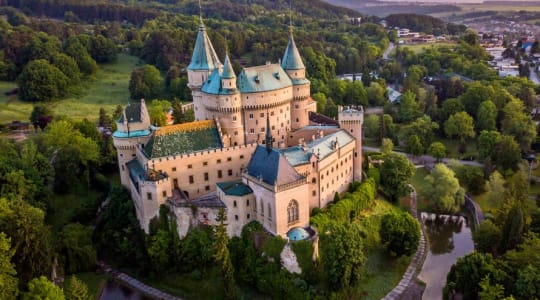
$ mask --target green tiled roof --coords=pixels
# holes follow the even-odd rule
[[[279,64],[268,64],[266,65],[252,67],[243,69],[238,78],[238,86],[241,93],[251,93],[276,90],[292,86],[292,83],[290,78]]]
[[[227,88],[223,88],[221,85],[221,77],[218,69],[215,69],[201,88],[201,91],[208,94],[221,95],[230,95],[236,93],[237,91],[236,86],[231,89]]]
[[[290,147],[282,150],[281,151],[291,165],[296,166],[308,163],[312,153],[319,156],[319,160],[321,160],[335,151],[334,146],[335,141],[337,140],[339,146],[342,147],[354,141],[354,137],[349,134],[346,130],[339,130],[320,139],[315,140],[307,144],[307,151],[304,151],[303,147],[299,146]]]
[[[253,193],[253,191],[250,187],[246,185],[241,182],[235,181],[231,182],[227,182],[217,183],[217,185],[226,195],[235,196],[242,196],[247,195]]]
[[[200,121],[185,124],[166,126],[159,129],[150,140],[144,148],[146,155],[150,158],[164,157],[166,156],[190,153],[204,150],[221,148],[222,146],[218,131],[214,122],[212,127],[202,126],[197,127],[197,124],[210,121]]]
[[[294,70],[305,69],[305,67],[302,61],[301,57],[295,44],[292,32],[291,32],[288,44],[284,55],[282,60],[281,65],[284,70]]]
[[[222,75],[221,76],[222,78],[229,79],[236,78],[236,76],[233,68],[232,67],[228,54],[227,54],[225,58]]]
[[[195,44],[191,62],[188,67],[188,70],[212,70],[218,68],[221,64],[217,55],[207,34],[204,26],[201,22]]]

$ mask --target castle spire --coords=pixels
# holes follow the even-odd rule
[[[206,32],[203,22],[202,17],[202,10],[201,5],[199,0],[200,16],[200,23],[191,61],[188,67],[188,70],[209,70],[211,71],[221,66],[221,63]]]
[[[271,134],[270,125],[269,115],[268,110],[266,114],[267,116],[267,121],[266,136],[265,140],[267,151],[270,152],[272,151],[272,143],[273,139]]]
[[[290,22],[289,37],[289,41],[285,53],[281,62],[281,65],[284,70],[296,70],[305,69],[303,62],[295,43],[293,36],[292,16]]]
[[[227,79],[237,78],[236,77],[236,76],[233,68],[229,58],[228,54],[227,52],[225,58],[224,62],[223,71],[221,77]]]

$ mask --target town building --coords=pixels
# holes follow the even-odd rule
[[[315,121],[325,118],[316,113],[316,104],[310,96],[310,85],[302,59],[296,46],[291,29],[287,47],[280,62],[245,68],[237,75],[227,54],[222,65],[201,21],[191,61],[188,67],[188,85],[192,91],[195,122],[157,127],[151,125],[145,101],[129,104],[118,121],[117,131],[112,134],[117,151],[122,184],[130,191],[141,227],[148,232],[151,219],[158,217],[160,205],[167,204],[176,219],[180,236],[184,236],[192,226],[216,224],[216,217],[220,209],[226,209],[229,236],[238,236],[244,225],[254,220],[260,222],[268,232],[285,237],[292,232],[308,229],[310,212],[315,207],[322,208],[333,200],[335,193],[344,193],[353,180],[360,181],[362,177],[362,134],[363,112],[361,107],[340,107],[338,122],[322,125]]]

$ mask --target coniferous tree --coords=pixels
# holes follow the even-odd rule
[[[226,226],[227,224],[225,223],[227,218],[223,207],[219,212],[216,220],[220,224],[216,227],[215,232],[216,238],[214,243],[215,247],[215,252],[214,256],[220,265],[222,276],[223,281],[224,295],[226,299],[236,299],[237,297],[236,285],[234,277],[234,269],[232,264],[230,255],[228,247],[228,238]]]
[[[71,276],[68,284],[64,292],[66,299],[67,300],[90,300],[93,298],[89,295],[88,288],[84,282],[79,279],[74,275],[72,276]]]

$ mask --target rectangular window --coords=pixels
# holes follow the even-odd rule
[[[252,119],[253,119],[254,115],[253,114],[249,114],[249,118]]]
[[[172,170],[172,172],[176,172],[176,167],[173,167]]]
[[[250,214],[247,214],[247,219],[250,219]]]
[[[205,190],[208,191],[210,190],[210,186],[208,184],[206,187],[205,185]]]
[[[189,178],[189,183],[192,184],[194,183],[194,179],[193,175],[190,175]]]
[[[228,156],[227,161],[231,161],[232,159],[233,158],[229,157]]]
[[[250,134],[251,132],[253,135],[254,131],[254,128],[251,128],[250,130]]]
[[[203,161],[203,166],[207,166],[208,164],[208,163],[206,160],[204,163]]]
[[[122,171],[126,170],[125,169],[123,164],[121,167]]]
[[[147,194],[147,200],[152,200],[152,195],[149,191]]]
[[[209,180],[209,176],[208,173],[204,173],[204,180],[207,181]]]
[[[229,169],[228,172],[228,176],[232,176],[233,172],[232,169]]]
[[[260,113],[260,117],[264,117],[264,113]]]
[[[265,127],[262,127],[260,131],[263,132],[265,132]]]
[[[163,191],[162,194],[164,198],[167,196],[166,193],[166,191]]]
[[[217,176],[218,178],[222,178],[222,170],[218,170],[217,172]]]
[[[235,220],[238,221],[239,217],[238,219],[238,215],[235,215]]]
[[[250,202],[248,198],[247,200],[246,205],[247,206],[249,207]]]
[[[187,167],[188,169],[192,169],[192,165],[190,163]]]
[[[244,157],[244,155],[240,155],[240,159],[243,159]]]
[[[221,159],[217,159],[217,163],[220,164],[221,163]]]

